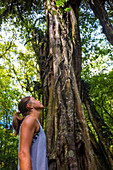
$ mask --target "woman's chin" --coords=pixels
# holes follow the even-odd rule
[[[45,108],[43,107],[45,106],[41,107],[41,109]]]
[[[44,107],[41,103],[41,107],[43,110]]]

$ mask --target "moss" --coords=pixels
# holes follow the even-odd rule
[[[71,149],[69,152],[69,157],[73,157],[74,155],[74,153]]]

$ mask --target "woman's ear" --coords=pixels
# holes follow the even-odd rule
[[[27,106],[28,111],[29,110],[34,108],[33,107],[32,103],[28,103]]]

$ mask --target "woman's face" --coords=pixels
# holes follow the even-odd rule
[[[44,107],[41,102],[37,100],[33,97],[30,98],[31,104],[35,109],[42,109]]]

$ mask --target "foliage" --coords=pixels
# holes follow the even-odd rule
[[[37,27],[42,27],[40,28],[44,30],[42,31],[46,31],[46,27],[45,20],[46,20],[44,7],[42,1],[38,0],[30,0],[29,2],[25,0],[24,1],[18,0],[20,1],[14,0],[16,1],[10,1],[10,5],[8,0],[4,0],[6,1],[2,1],[1,4],[2,9],[0,14],[0,18],[2,19],[1,23],[10,21],[11,24],[16,27],[17,31],[20,32],[21,39],[26,39],[26,41],[28,41],[32,38],[32,34],[34,29],[37,29]]]
[[[0,152],[0,169],[3,170],[8,170],[17,169],[18,155],[18,137],[16,137],[12,134],[12,130],[6,129],[4,129],[4,128],[0,126],[0,149],[1,147]]]
[[[106,141],[109,140],[110,142],[110,147],[108,143],[108,146],[112,153],[113,153],[112,149],[113,145],[112,146],[113,136],[112,138],[113,130],[112,126],[113,122],[113,95],[112,97],[113,91],[112,85],[113,83],[113,66],[112,68],[113,60],[113,50],[112,46],[108,41],[103,33],[102,27],[99,25],[99,21],[98,20],[92,12],[89,7],[87,3],[86,4],[85,1],[81,5],[81,7],[79,13],[80,28],[81,32],[82,53],[82,79],[84,79],[88,86],[89,90],[89,95],[94,104],[95,108],[99,114],[104,123],[102,126],[103,132],[103,137]],[[87,111],[85,107],[86,106],[84,106],[87,122],[89,127],[93,133],[97,141],[99,140],[97,135],[88,117]]]
[[[5,68],[3,67],[5,66],[0,66],[0,76],[1,74],[0,81],[0,94],[1,92],[0,101],[0,122],[5,126],[10,126],[12,123],[12,116],[14,113],[16,105],[15,100],[15,98],[18,102],[18,96],[20,96],[20,94],[19,90],[14,87],[12,89],[11,82],[10,73],[8,72],[9,70]]]
[[[56,0],[56,4],[58,8],[60,7],[64,7],[63,13],[65,10],[65,12],[69,12],[71,9],[72,8],[66,7],[66,5],[69,0],[61,0],[63,1],[59,0]],[[61,9],[61,11],[62,11],[62,10]]]
[[[93,100],[97,110],[98,110],[98,114],[99,112],[101,116],[104,120],[104,121],[110,129],[113,134],[112,122],[113,124],[113,86],[112,88],[113,80],[113,70],[108,73],[103,74],[101,73],[98,75],[91,77],[89,81],[90,83],[90,95],[92,99]]]
[[[17,84],[19,83],[23,92],[28,91],[29,91],[33,96],[35,92],[33,88],[33,81],[37,81],[37,80],[39,77],[39,71],[40,73],[39,67],[37,63],[37,61],[38,59],[33,51],[32,47],[31,42],[27,42],[26,47],[23,46],[21,42],[21,44],[19,43],[20,49],[17,47],[16,43],[19,42],[19,37],[20,36],[22,35],[18,35],[18,29],[17,31],[15,27],[13,27],[15,34],[16,37],[13,38],[13,35],[9,34],[11,36],[6,39],[9,39],[9,41],[5,42],[2,36],[1,42],[2,40],[1,47],[1,52],[2,52],[1,56],[2,66],[6,65],[7,67],[8,72],[11,78],[11,82],[14,87],[17,82]],[[9,45],[11,41],[12,42],[12,46],[8,52],[8,50],[4,53],[6,47],[9,42]],[[7,34],[7,26],[4,26],[5,28],[4,32]],[[24,40],[22,41],[25,42],[25,39],[21,38]],[[8,26],[11,27],[10,23]],[[17,37],[18,41],[16,39]],[[22,46],[22,50],[21,48]]]
[[[22,44],[19,43],[20,47],[20,50],[15,43],[19,42],[19,38],[20,34],[18,36],[18,30],[14,27],[16,26],[12,26],[12,23],[8,23],[7,26],[4,22],[2,30],[2,34],[0,42],[0,53],[1,51],[0,60],[1,61],[0,68],[0,94],[1,92],[0,101],[0,121],[4,128],[5,127],[9,127],[12,123],[12,115],[16,112],[17,108],[17,104],[19,100],[23,97],[27,95],[31,95],[37,98],[38,94],[36,88],[36,84],[38,81],[40,85],[39,76],[40,78],[39,71],[40,73],[39,68],[37,64],[37,59],[35,53],[33,53],[33,50],[30,42],[29,41],[26,45],[26,49]]]
[[[91,77],[94,75],[96,75],[102,72],[109,72],[113,67],[112,68],[113,58],[113,50],[112,46],[108,41],[103,33],[103,30],[100,24],[98,19],[96,18],[94,14],[91,10],[88,4],[84,1],[81,3],[81,7],[79,11],[79,16],[80,28],[81,36],[82,54],[82,77],[83,79],[88,81],[89,79],[89,77]]]

